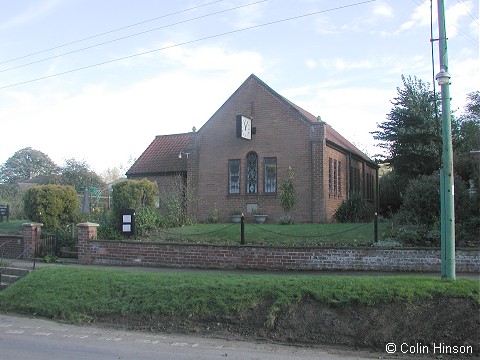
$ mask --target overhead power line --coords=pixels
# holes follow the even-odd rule
[[[180,21],[159,27],[147,30],[107,41],[71,51],[28,63],[20,65],[5,69],[0,70],[0,72],[4,72],[35,64],[49,60],[61,57],[90,49],[108,44],[141,35],[151,32],[156,31],[177,25],[182,24],[209,17],[223,13],[258,4],[269,0],[260,0],[255,2],[238,6],[231,8],[199,16],[185,20]]]
[[[3,89],[43,80],[63,75],[88,69],[116,62],[121,61],[148,54],[186,45],[203,41],[247,31],[285,22],[295,20],[312,16],[329,12],[331,12],[375,2],[377,0],[367,0],[350,4],[304,14],[276,20],[235,30],[207,36],[187,41],[174,44],[151,50],[135,54],[114,59],[81,67],[66,71],[29,80],[0,87],[0,89]]]
[[[477,23],[478,26],[479,22],[478,19],[474,17],[470,11],[470,9],[468,5],[467,5],[465,1],[463,1],[457,0],[458,3],[463,5],[466,10],[468,14],[472,19],[473,21]]]
[[[39,51],[31,53],[15,58],[7,60],[0,62],[0,65],[36,55],[64,47],[81,42],[99,37],[133,27],[164,18],[170,17],[176,15],[190,11],[194,10],[217,3],[227,1],[225,0],[217,0],[211,2],[181,10],[177,11],[164,15],[132,24],[90,36],[73,41],[63,44]],[[263,1],[269,1],[265,0]]]

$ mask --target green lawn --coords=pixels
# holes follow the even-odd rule
[[[5,219],[3,222],[0,222],[0,234],[20,234],[20,236],[23,232],[23,228],[22,224],[30,221],[28,220],[12,220],[8,221],[8,223]]]
[[[0,311],[31,314],[75,322],[92,321],[103,316],[114,314],[131,315],[171,315],[186,316],[195,315],[230,314],[246,308],[251,308],[265,301],[272,302],[269,310],[271,314],[288,305],[307,297],[338,306],[349,303],[372,305],[383,302],[404,301],[414,301],[438,296],[474,299],[480,303],[478,282],[464,279],[453,281],[430,277],[403,276],[399,277],[332,275],[327,276],[309,275],[248,275],[196,272],[153,272],[55,267],[49,267],[34,271],[0,293]]]
[[[254,224],[246,223],[245,228],[245,238],[247,244],[256,245],[318,246],[359,246],[370,245],[374,239],[374,230],[373,223],[360,224],[356,223],[346,224],[304,224],[288,225],[266,224]],[[176,242],[222,244],[240,244],[240,224],[199,224],[179,228],[160,230],[153,236],[148,237],[148,240],[154,240]],[[382,235],[388,225],[380,222],[378,233],[381,241]]]
[[[297,224],[293,225],[257,224],[245,223],[245,235],[246,243],[252,245],[265,245],[270,246],[275,245],[298,246],[368,246],[374,241],[374,230],[373,223],[327,224]],[[190,243],[203,243],[225,245],[234,245],[240,243],[240,224],[197,224],[171,229],[159,229],[147,237],[142,237],[141,240],[147,241],[181,242]],[[26,220],[14,220],[0,223],[0,234],[22,234],[22,224],[30,221]],[[388,225],[387,223],[379,223],[378,230],[379,240],[382,240],[382,235]]]

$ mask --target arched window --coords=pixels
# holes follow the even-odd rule
[[[247,176],[246,187],[247,185],[246,192],[248,194],[254,194],[258,193],[258,156],[255,152],[251,152],[247,154]]]

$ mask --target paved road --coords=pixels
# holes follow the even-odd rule
[[[376,354],[360,351],[352,351],[341,348],[329,347],[309,348],[291,347],[279,345],[262,343],[242,342],[187,336],[164,334],[156,334],[108,329],[89,326],[78,326],[61,324],[52,321],[0,314],[0,360],[23,360],[27,359],[44,360],[81,360],[88,359],[117,360],[140,359],[145,360],[228,359],[255,359],[268,360],[299,359],[350,360],[377,359],[386,354]]]

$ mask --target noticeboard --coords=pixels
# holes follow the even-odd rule
[[[0,220],[2,223],[5,217],[8,222],[9,220],[9,205],[0,205]]]
[[[135,209],[122,209],[120,213],[120,231],[123,235],[130,236],[135,235]]]

